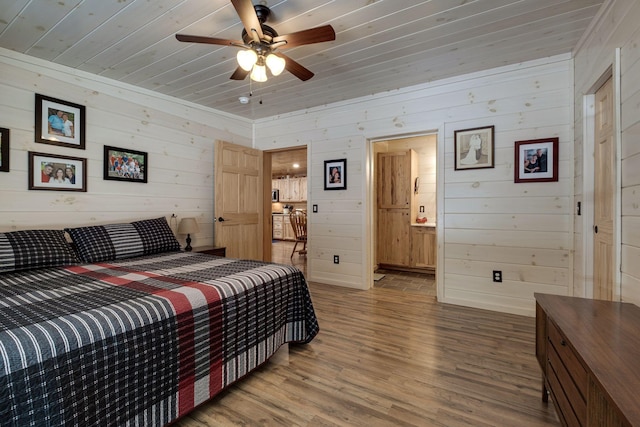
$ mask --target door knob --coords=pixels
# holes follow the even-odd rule
[[[226,220],[222,217],[220,217],[216,220],[219,222],[223,222]]]
[[[594,227],[594,231],[597,235],[598,231],[598,227],[596,224]]]

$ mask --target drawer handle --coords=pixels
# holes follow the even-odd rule
[[[560,343],[562,346],[566,346],[567,344],[565,340],[563,339],[561,339]]]

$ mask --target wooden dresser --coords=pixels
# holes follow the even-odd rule
[[[202,246],[204,247],[195,247],[193,248],[193,252],[202,253],[219,256],[224,257],[226,256],[226,247],[206,246]]]
[[[542,398],[545,402],[550,394],[562,425],[569,426],[640,426],[640,307],[631,304],[536,293],[536,355],[543,372]]]

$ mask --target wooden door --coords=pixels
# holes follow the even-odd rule
[[[389,152],[378,153],[377,164],[377,209],[406,208],[410,208],[411,199],[412,193],[411,189],[412,181],[412,149],[407,151]]]
[[[613,86],[611,78],[595,93],[595,122],[594,185],[594,237],[593,270],[594,284],[593,295],[595,299],[612,300],[615,280],[615,255],[614,238],[615,200],[615,163],[616,151],[614,143],[613,108]]]
[[[408,267],[410,263],[410,209],[378,209],[377,228],[377,246],[376,250],[378,263],[391,265]]]
[[[216,219],[215,226],[215,246],[225,246],[227,257],[263,260],[263,223],[264,219],[263,206],[263,160],[261,151],[247,147],[216,140],[214,165],[215,169],[215,205],[214,210]]]
[[[436,265],[436,260],[437,246],[435,228],[431,227],[413,226],[415,227],[411,227],[411,267],[435,269]]]

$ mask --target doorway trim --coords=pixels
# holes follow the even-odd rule
[[[263,150],[263,187],[264,197],[263,210],[265,217],[263,229],[264,236],[263,239],[263,260],[267,262],[271,262],[273,256],[271,248],[272,242],[273,224],[271,195],[272,187],[272,156],[274,153],[283,152],[301,149],[306,149],[307,153],[307,170],[306,174],[307,180],[307,192],[306,196],[307,211],[309,204],[309,196],[311,188],[310,184],[310,172],[309,167],[310,163],[310,152],[308,144],[300,145],[268,150]],[[309,272],[310,265],[308,255],[307,256],[307,272]],[[310,247],[308,243],[307,249]],[[313,239],[309,238],[310,242]]]
[[[364,276],[368,284],[368,289],[374,286],[373,273],[376,263],[375,253],[376,235],[375,211],[376,207],[376,189],[374,185],[375,167],[374,144],[385,141],[391,141],[417,137],[435,135],[436,139],[436,235],[437,244],[436,285],[437,299],[441,300],[444,296],[444,185],[444,173],[445,167],[444,162],[445,154],[443,125],[431,127],[427,130],[410,133],[371,137],[367,138],[366,155],[366,198],[367,212],[366,219],[367,227],[365,235],[367,244],[365,249],[366,257]]]
[[[614,140],[616,153],[615,158],[615,172],[614,219],[614,262],[615,282],[613,286],[613,299],[617,301],[621,299],[621,203],[621,155],[622,151],[621,130],[621,113],[620,109],[621,93],[620,77],[621,65],[621,49],[616,47],[612,64],[600,76],[583,96],[583,149],[582,154],[583,160],[582,207],[581,211],[583,216],[582,231],[583,238],[582,247],[583,254],[581,267],[583,275],[584,287],[581,295],[576,295],[575,284],[571,294],[588,298],[593,298],[594,294],[593,264],[594,256],[593,228],[594,224],[594,181],[586,177],[593,177],[595,168],[594,160],[595,140],[595,93],[609,78],[613,78]]]

